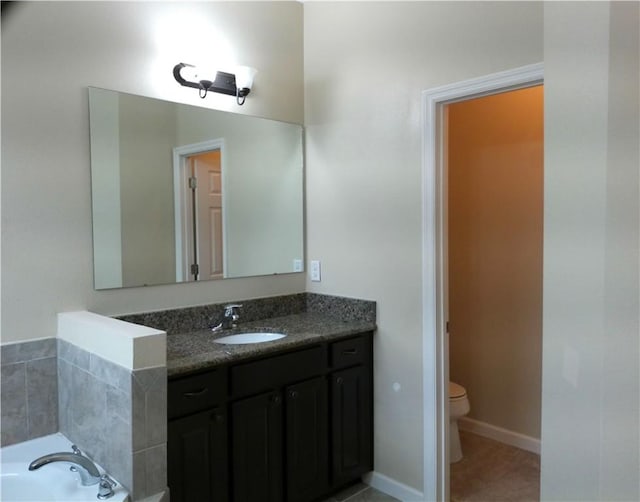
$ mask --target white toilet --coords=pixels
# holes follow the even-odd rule
[[[449,382],[449,419],[450,423],[449,432],[449,452],[450,464],[459,461],[463,457],[461,448],[457,420],[461,417],[467,414],[470,410],[470,406],[466,391],[464,387],[453,382]]]

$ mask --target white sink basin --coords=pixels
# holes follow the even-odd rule
[[[241,344],[262,343],[280,339],[286,336],[285,334],[268,332],[255,332],[251,333],[240,333],[219,338],[214,340],[214,342],[224,344]]]

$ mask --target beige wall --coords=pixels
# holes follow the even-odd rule
[[[202,102],[191,89],[178,87],[169,72],[174,64],[201,50],[213,58],[225,44],[185,43],[204,33],[210,39],[221,33],[240,62],[260,68],[254,90],[240,112],[296,122],[303,122],[303,13],[304,9],[304,115],[307,155],[307,238],[309,258],[323,260],[323,282],[306,284],[310,291],[376,299],[379,307],[375,362],[376,470],[422,491],[421,234],[421,90],[543,60],[543,39],[545,67],[545,225],[542,459],[543,500],[639,499],[638,491],[638,162],[638,3],[616,4],[610,17],[608,3],[544,3],[538,3],[516,2],[298,3],[26,2],[2,19],[2,342],[54,335],[56,311],[86,309],[111,314],[299,291],[306,287],[301,275],[95,292],[92,287],[92,272],[87,85],[222,109],[238,109],[228,96],[209,96]],[[47,85],[26,85],[44,78]]]
[[[639,251],[640,79],[640,5],[636,2],[550,3],[545,3],[545,171],[542,446],[541,500],[640,500],[640,394]]]
[[[23,2],[2,18],[2,342],[55,336],[55,314],[60,311],[86,309],[105,314],[118,314],[304,291],[304,274],[299,274],[119,290],[93,291],[90,180],[88,85],[207,107],[228,110],[292,122],[303,123],[302,5],[296,2]],[[196,90],[178,86],[171,72],[177,62],[222,56],[259,69],[254,88],[243,107],[238,107],[232,97],[212,94],[201,100]]]
[[[543,114],[543,87],[539,86],[448,105],[448,192],[449,321],[450,379],[464,386],[470,396],[471,411],[468,417],[538,439],[540,431],[542,320]]]
[[[305,2],[305,112],[307,167],[307,258],[322,260],[322,283],[307,282],[309,291],[368,298],[378,301],[378,331],[375,338],[375,470],[422,492],[423,478],[421,256],[422,238],[421,165],[421,91],[441,85],[542,61],[542,4],[522,2]],[[427,409],[425,413],[435,417],[435,410]],[[399,391],[394,391],[394,383],[400,383]]]

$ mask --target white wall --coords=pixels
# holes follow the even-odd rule
[[[639,133],[640,14],[638,2],[545,3],[545,203],[543,317],[543,379],[541,500],[640,500],[640,447],[639,300]]]
[[[54,336],[57,311],[88,310],[110,315],[304,291],[304,274],[94,292],[91,225],[89,131],[87,85],[299,123],[303,123],[302,5],[296,2],[23,2],[2,15],[2,342]],[[177,85],[171,71],[179,61],[192,62],[220,57],[260,69],[252,92],[241,109],[230,96],[212,95],[201,101],[196,90]]]
[[[378,330],[375,339],[375,470],[422,492],[422,417],[421,206],[421,91],[437,86],[542,61],[542,3],[511,2],[309,2],[304,6],[305,62],[305,87],[307,243],[308,258],[322,260],[322,283],[307,282],[308,291],[374,299],[378,302]],[[395,382],[401,384],[398,393],[392,387]]]

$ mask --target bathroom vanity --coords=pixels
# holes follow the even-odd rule
[[[288,335],[282,339],[259,344],[227,345],[215,343],[215,339],[227,335],[204,330],[168,336],[168,480],[172,502],[210,501],[267,502],[318,500],[373,469],[372,337],[375,324],[371,322],[339,320],[326,315],[303,313],[270,320],[244,324],[241,331],[275,329]]]

